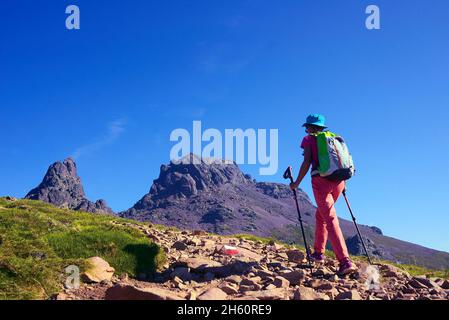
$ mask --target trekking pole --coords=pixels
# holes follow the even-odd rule
[[[312,264],[310,260],[310,255],[309,248],[307,244],[304,228],[299,206],[298,202],[297,193],[295,189],[294,188],[293,192],[297,210],[301,229],[307,257],[307,259],[311,273],[313,273],[312,266]],[[290,179],[291,183],[293,183],[292,171],[292,167],[290,165],[285,172],[283,176],[284,179]]]
[[[352,209],[346,195],[346,189],[344,189],[342,193],[344,197],[349,210],[353,221],[355,225],[358,235],[362,243],[362,244],[370,265],[372,265],[371,259],[369,255],[366,247],[364,241],[357,224],[355,216],[353,214]]]

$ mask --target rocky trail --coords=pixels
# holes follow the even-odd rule
[[[131,279],[126,274],[116,275],[106,262],[97,258],[93,274],[86,278],[90,283],[83,284],[77,289],[66,289],[53,298],[59,300],[182,300],[342,300],[386,300],[449,299],[449,280],[413,276],[391,265],[383,264],[373,268],[362,262],[357,262],[360,271],[350,277],[339,278],[335,273],[339,264],[335,260],[327,258],[324,264],[313,267],[313,275],[305,265],[305,255],[303,251],[286,247],[277,243],[265,244],[260,241],[253,241],[213,235],[200,231],[175,231],[171,229],[162,230],[149,226],[125,222],[121,224],[137,228],[166,251],[167,261],[161,270],[154,276],[139,275],[138,279]],[[224,251],[224,245],[238,247],[238,254],[230,255]]]

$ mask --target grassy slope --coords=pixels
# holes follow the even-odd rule
[[[64,279],[64,269],[69,265],[78,265],[82,271],[86,266],[83,259],[95,256],[100,256],[109,262],[116,270],[117,274],[125,272],[133,276],[142,273],[151,273],[164,262],[164,255],[157,245],[153,244],[138,230],[111,223],[115,221],[119,222],[125,220],[110,216],[97,215],[60,209],[41,202],[25,200],[20,200],[12,202],[0,197],[0,299],[24,299],[47,298],[52,294],[59,291]]]

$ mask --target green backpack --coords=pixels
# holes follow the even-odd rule
[[[317,137],[319,168],[312,173],[312,175],[319,173],[320,176],[335,181],[342,181],[350,179],[355,174],[355,169],[351,155],[343,138],[329,131],[313,134]]]

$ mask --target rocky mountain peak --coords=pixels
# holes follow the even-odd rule
[[[56,206],[75,210],[79,210],[96,213],[98,212],[113,213],[104,200],[99,200],[94,203],[90,201],[86,198],[83,186],[77,172],[77,167],[75,161],[71,158],[67,158],[63,162],[57,161],[49,167],[41,183],[35,188],[28,193],[25,197],[26,199],[39,200],[52,204]]]
[[[188,197],[192,195],[196,195],[199,191],[208,191],[215,190],[226,184],[239,184],[251,182],[240,170],[234,162],[214,159],[212,158],[200,158],[193,154],[189,154],[177,162],[171,161],[170,164],[161,166],[159,178],[155,180],[149,194],[155,198],[167,197],[168,196]]]

